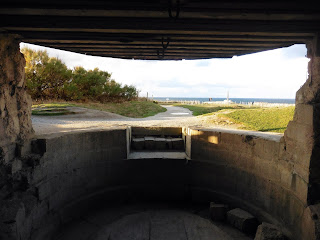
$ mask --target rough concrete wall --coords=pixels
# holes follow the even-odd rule
[[[121,160],[126,159],[126,130],[114,130],[110,131],[101,131],[81,133],[76,133],[59,136],[53,136],[35,141],[32,149],[42,155],[38,164],[30,174],[28,179],[29,189],[36,189],[37,195],[37,205],[33,206],[32,210],[17,227],[19,233],[27,231],[32,239],[50,239],[50,234],[74,217],[98,203],[93,200],[92,205],[87,202],[94,198],[95,194],[108,189],[116,188],[120,186],[123,181],[123,175],[119,169]],[[108,197],[110,198],[117,194],[113,193]],[[29,239],[25,237],[21,239]]]
[[[204,201],[215,200],[219,199],[223,202],[227,201],[232,204],[246,208],[262,220],[272,222],[283,227],[287,233],[295,229],[301,219],[305,205],[300,199],[305,199],[307,195],[307,189],[304,182],[297,174],[294,170],[294,165],[286,160],[283,156],[285,155],[285,145],[283,137],[275,135],[260,135],[252,132],[234,131],[192,130],[192,181],[194,198]]]
[[[292,239],[320,239],[320,136],[320,58],[317,53],[319,47],[317,41],[308,44],[308,56],[310,60],[308,68],[309,78],[296,95],[296,107],[293,121],[290,122],[286,131],[278,146],[276,142],[248,136],[244,134],[232,134],[202,131],[192,133],[192,158],[196,160],[194,164],[198,170],[194,175],[195,185],[198,189],[195,196],[200,194],[200,198],[204,199],[200,192],[201,187],[217,193],[214,197],[225,195],[236,202],[243,202],[246,207],[267,218],[272,219],[293,233]],[[200,172],[205,172],[201,177]]]
[[[13,35],[0,35],[0,239],[10,239],[16,237],[12,234],[16,227],[16,216],[23,213],[18,209],[21,209],[21,192],[26,191],[27,181],[26,171],[22,169],[27,163],[28,160],[18,157],[29,148],[23,146],[32,135],[33,133],[30,116],[31,116],[31,99],[26,91],[24,70],[25,62],[24,58],[19,49],[19,42]],[[32,200],[32,193],[22,195],[26,203]]]
[[[11,217],[14,221],[11,228],[5,231],[11,230],[12,239],[27,240],[35,240],[51,239],[52,235],[65,223],[102,204],[105,206],[109,201],[124,202],[128,200],[141,200],[145,201],[149,199],[164,200],[182,200],[185,196],[185,185],[189,178],[186,160],[152,159],[127,160],[126,135],[126,129],[120,130],[99,131],[67,134],[50,136],[39,139],[33,141],[33,153],[38,155],[33,158],[34,164],[29,167],[25,166],[23,171],[27,171],[27,178],[26,187],[15,200],[15,202],[7,202],[7,206],[11,205]]]
[[[0,239],[38,240],[51,239],[51,235],[63,224],[89,209],[97,205],[100,195],[106,194],[106,201],[114,198],[119,199],[118,195],[123,193],[121,186],[126,182],[125,167],[123,163],[126,156],[126,130],[112,130],[108,131],[101,131],[69,134],[50,136],[32,141],[32,154],[27,157],[17,159],[21,166],[11,175],[23,178],[13,182],[15,191],[0,202]]]
[[[309,77],[304,85],[299,90],[296,95],[296,109],[293,121],[289,123],[285,136],[287,149],[286,159],[289,161],[294,163],[296,172],[301,176],[305,183],[305,188],[308,188],[307,196],[303,200],[307,207],[305,210],[300,229],[302,230],[302,239],[320,239],[320,222],[319,218],[320,212],[320,129],[320,63],[318,37],[316,37],[313,42],[311,42],[307,45],[308,51],[308,56],[310,59],[308,67]]]
[[[260,219],[275,223],[294,232],[299,226],[305,207],[305,203],[299,199],[307,199],[307,189],[294,170],[294,164],[286,160],[286,146],[281,136],[239,131],[187,130],[192,141],[191,146],[192,161],[172,159],[152,159],[126,160],[127,153],[126,142],[127,135],[125,130],[111,130],[105,131],[88,132],[57,135],[34,140],[32,145],[33,155],[28,158],[17,159],[16,168],[13,175],[20,177],[16,183],[14,195],[1,203],[4,207],[5,226],[0,225],[0,229],[11,235],[11,239],[50,239],[50,235],[62,225],[93,206],[97,206],[102,199],[104,204],[109,200],[123,200],[134,199],[181,200],[190,198],[204,202],[215,201],[229,202],[235,206],[247,209]],[[314,214],[314,209],[309,209],[308,216]],[[297,235],[295,239],[304,239]],[[309,226],[310,222],[304,221]]]
[[[15,37],[11,35],[0,35],[0,157],[4,158],[9,162],[10,156],[9,150],[12,143],[22,142],[30,137],[33,132],[31,121],[31,97],[27,94],[25,84],[25,61],[22,53],[20,53],[19,45],[19,41],[15,39]]]
[[[309,77],[304,85],[299,90],[296,95],[296,108],[293,121],[289,123],[288,128],[285,134],[287,146],[287,159],[294,162],[297,165],[299,165],[300,171],[306,182],[309,186],[308,197],[303,200],[309,204],[317,203],[320,199],[320,164],[319,160],[320,148],[320,141],[319,137],[320,131],[320,84],[320,57],[316,57],[313,43],[308,45],[308,56],[310,59],[308,67]]]

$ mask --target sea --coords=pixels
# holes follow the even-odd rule
[[[240,104],[252,103],[253,102],[273,103],[282,104],[295,104],[295,99],[277,99],[271,98],[273,99],[265,98],[229,98],[232,102]],[[153,100],[160,101],[199,101],[200,103],[209,101],[209,98],[188,98],[170,97],[153,97]],[[226,100],[226,98],[211,98],[211,101],[222,101]]]

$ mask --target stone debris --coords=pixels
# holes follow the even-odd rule
[[[230,224],[236,228],[247,234],[255,234],[256,231],[259,224],[258,225],[258,221],[254,216],[247,212],[239,208],[237,208],[227,212],[227,219]]]
[[[278,227],[272,224],[267,223],[263,222],[260,226],[259,224],[254,240],[288,240],[288,239],[282,232]]]
[[[224,204],[217,204],[213,202],[211,202],[210,205],[210,216],[211,220],[216,221],[225,221],[226,219],[227,212],[228,208],[228,206]]]

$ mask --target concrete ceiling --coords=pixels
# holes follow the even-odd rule
[[[164,60],[225,58],[268,50],[292,45],[296,43],[305,43],[313,39],[316,33],[320,31],[320,8],[316,1],[260,1],[212,0],[195,1],[191,0],[129,1],[115,0],[111,1],[93,0],[70,0],[44,0],[40,1],[2,0],[0,7],[0,32],[19,34],[24,42],[91,55],[131,59]]]

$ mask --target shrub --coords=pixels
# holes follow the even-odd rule
[[[138,90],[133,86],[124,85],[122,88],[121,84],[110,78],[111,74],[105,71],[102,71],[97,68],[88,71],[84,68],[80,66],[76,67],[72,70],[68,69],[65,63],[64,63],[59,59],[49,57],[47,51],[35,51],[28,48],[24,48],[21,50],[24,55],[26,60],[26,75],[27,89],[33,99],[47,99],[80,100],[98,100],[102,102],[111,101],[123,101],[135,99],[138,95]]]

